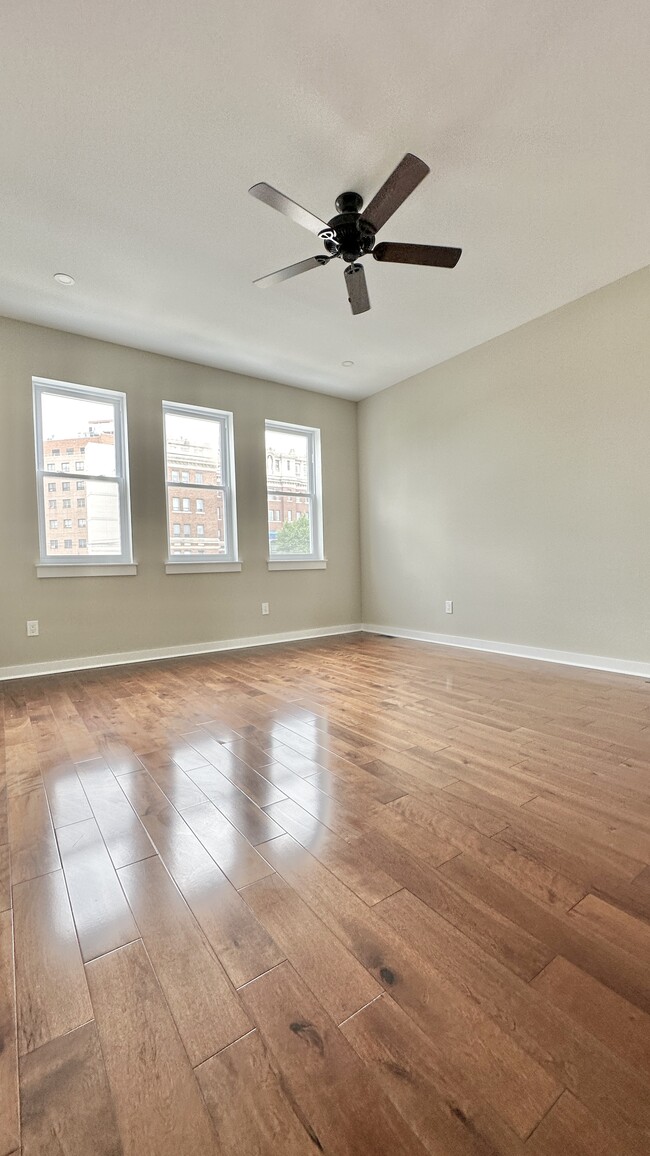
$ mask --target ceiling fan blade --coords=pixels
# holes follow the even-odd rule
[[[401,205],[430,171],[429,166],[413,154],[407,153],[376,194],[368,206],[363,210],[362,215],[378,231]]]
[[[265,288],[273,284],[284,281],[295,276],[318,266],[327,264],[331,258],[324,255],[315,256],[281,269],[275,272],[255,280],[253,284]]]
[[[381,242],[373,250],[373,256],[377,261],[382,261],[453,268],[457,263],[463,251],[459,248],[402,243]]]
[[[345,270],[345,277],[348,296],[353,316],[370,310],[370,304],[363,265],[357,263],[349,265]]]
[[[318,236],[325,230],[329,231],[329,225],[265,182],[261,182],[248,189],[251,195],[275,209]]]

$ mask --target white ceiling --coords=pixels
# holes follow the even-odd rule
[[[363,397],[650,263],[650,7],[645,0],[331,0],[4,0],[0,7],[0,313],[348,397]],[[351,317],[339,261],[264,291],[252,286],[252,279],[320,251],[318,239],[246,194],[249,186],[264,179],[327,220],[337,195],[350,187],[370,197],[407,150],[428,161],[432,173],[386,226],[380,239],[462,245],[464,252],[456,271],[392,266],[365,259],[372,312]],[[60,270],[78,279],[73,289],[60,288],[51,278]]]

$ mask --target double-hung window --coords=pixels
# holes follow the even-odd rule
[[[167,500],[168,552],[167,573],[186,569],[240,569],[237,546],[234,463],[233,422],[231,413],[194,406],[164,402],[163,407]]]
[[[320,431],[315,428],[270,421],[265,422],[265,444],[267,479],[269,568],[322,568],[325,564],[323,552],[320,444]]]
[[[123,565],[133,573],[128,472],[128,460],[125,394],[119,392],[36,378],[33,382],[38,509],[39,513],[40,560],[39,575],[49,576],[51,567],[69,566],[80,573]],[[47,515],[50,504],[60,494],[70,490],[69,474],[70,462],[66,457],[73,457],[76,472],[83,473],[85,479],[76,485],[85,488],[86,517],[82,535],[69,517],[63,524],[71,534],[62,540],[50,539]],[[65,499],[62,507],[69,508],[72,501]]]

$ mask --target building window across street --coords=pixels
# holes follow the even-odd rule
[[[33,382],[36,462],[41,564],[88,565],[132,562],[125,395],[118,392],[36,378]],[[62,540],[49,538],[47,533],[46,512],[57,499],[46,495],[70,492],[71,482],[63,476],[71,470],[68,455],[74,459],[76,471],[84,474],[84,479],[77,480],[76,487],[85,491],[85,518],[76,527],[69,517],[62,523],[70,535]],[[62,503],[64,510],[72,507],[71,499],[65,498]]]
[[[323,559],[320,437],[319,429],[271,421],[266,421],[266,445],[269,557],[271,561],[319,561]]]
[[[163,402],[165,441],[165,472],[167,492],[169,562],[235,562],[237,558],[236,517],[234,473],[233,425],[231,413],[199,407]],[[172,515],[183,512],[183,523],[173,520]]]

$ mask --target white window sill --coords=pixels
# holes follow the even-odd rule
[[[96,564],[74,563],[69,565],[47,564],[36,564],[37,578],[99,577],[104,576],[137,576],[137,565],[120,563]]]
[[[227,561],[221,562],[217,561],[195,562],[175,561],[165,563],[165,573],[170,574],[229,573],[240,572],[242,569],[242,561]]]
[[[324,569],[328,566],[326,559],[316,560],[310,559],[306,560],[296,559],[267,559],[267,567],[269,571],[304,570],[311,570]]]

